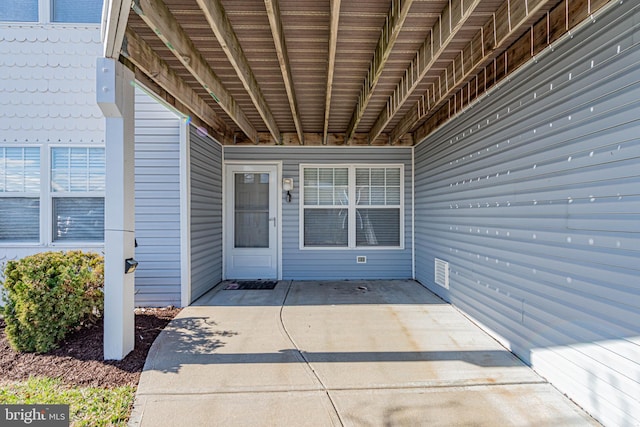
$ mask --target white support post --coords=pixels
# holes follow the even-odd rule
[[[106,58],[97,58],[97,102],[106,118],[105,135],[106,169],[105,226],[105,276],[104,299],[104,360],[122,360],[134,347],[134,273],[125,274],[125,260],[134,257],[134,228],[135,222],[134,201],[134,74],[122,64],[115,60]]]

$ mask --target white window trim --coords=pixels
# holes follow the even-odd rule
[[[0,198],[37,198],[39,201],[39,230],[40,232],[38,241],[0,241],[0,247],[25,247],[42,246],[44,241],[43,228],[43,212],[45,208],[43,204],[42,190],[44,185],[43,181],[47,179],[43,172],[46,174],[46,164],[43,155],[43,145],[39,144],[29,144],[23,143],[21,144],[0,144],[0,148],[37,148],[40,152],[40,190],[38,193],[22,192],[14,192],[8,193],[4,192],[0,193]]]
[[[404,164],[400,163],[386,164],[388,163],[324,163],[320,164],[312,163],[301,163],[299,166],[299,178],[298,180],[300,189],[299,204],[299,250],[304,251],[367,251],[390,250],[405,250],[405,177]],[[400,246],[356,246],[356,228],[355,221],[357,207],[364,208],[368,206],[377,209],[397,209],[398,205],[387,206],[373,205],[358,205],[350,202],[347,207],[348,211],[348,246],[330,246],[326,247],[318,246],[306,247],[304,244],[304,209],[327,209],[334,205],[309,206],[305,208],[304,201],[304,168],[348,168],[348,196],[350,201],[356,200],[356,168],[398,168],[400,171],[400,202],[399,206],[400,212],[399,224],[400,230]]]
[[[42,192],[43,196],[41,199],[41,219],[43,205],[46,204],[46,217],[41,220],[41,227],[45,228],[46,234],[40,238],[44,240],[44,244],[50,247],[74,247],[79,246],[91,248],[104,246],[104,241],[82,241],[70,240],[54,241],[53,234],[54,227],[53,222],[53,198],[61,198],[68,197],[72,198],[95,197],[101,197],[106,200],[106,191],[97,192],[55,192],[51,190],[52,174],[52,151],[56,148],[96,148],[106,150],[105,145],[77,144],[51,144],[47,146],[46,153],[45,175],[44,184],[41,176],[41,185],[45,185]],[[41,168],[43,158],[41,152]]]

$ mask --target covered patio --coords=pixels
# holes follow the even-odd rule
[[[106,133],[107,180],[105,224],[105,358],[123,358],[133,347],[134,276],[123,271],[124,260],[135,257],[133,150],[133,84],[139,84],[181,113],[187,129],[180,146],[180,235],[181,300],[187,306],[225,279],[269,278],[293,284],[290,297],[304,280],[413,279],[457,308],[600,421],[613,425],[635,425],[640,418],[638,345],[640,337],[638,183],[640,95],[640,6],[632,2],[597,0],[387,0],[360,2],[325,1],[109,0],[103,17],[104,50],[97,67],[97,100],[107,118]],[[431,349],[411,350],[407,341],[394,350],[314,349],[302,345],[292,353],[286,340],[260,354],[268,361],[293,358],[295,366],[347,366],[374,355],[392,366],[408,358],[429,359]],[[262,186],[269,205],[261,208],[259,227],[240,227],[236,186]],[[434,362],[445,372],[448,363],[474,366],[475,351],[449,354]],[[236,239],[238,230],[250,238],[260,233],[262,248],[249,251]],[[294,314],[299,306],[266,306],[271,316]],[[420,377],[424,367],[406,376],[427,385],[439,375]],[[317,376],[311,374],[307,389],[323,390]],[[342,331],[328,319],[325,334]],[[348,369],[332,387],[337,387],[356,370]],[[241,361],[244,347],[231,353]]]
[[[316,282],[280,281],[273,290],[238,290],[231,280],[222,283],[181,312],[161,334],[152,347],[139,386],[130,425],[143,426],[168,425],[290,425],[294,426],[355,425],[433,426],[466,425],[484,426],[507,425],[598,425],[593,419],[454,308],[415,282],[398,281],[324,281]]]

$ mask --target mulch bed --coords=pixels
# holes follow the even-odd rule
[[[56,349],[45,354],[19,353],[10,348],[4,330],[4,321],[0,320],[0,382],[7,381],[25,380],[30,376],[44,376],[58,378],[70,386],[113,387],[129,385],[137,386],[147,354],[153,342],[162,329],[180,312],[179,308],[168,307],[164,308],[153,308],[137,309],[135,316],[135,349],[121,361],[103,361],[103,326],[102,321],[95,325],[73,333]]]

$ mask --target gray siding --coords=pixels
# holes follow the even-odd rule
[[[195,126],[190,126],[190,205],[191,261],[191,303],[222,280],[222,151],[221,146],[203,134]]]
[[[181,122],[178,116],[140,90],[136,88],[135,121],[135,186],[136,238],[139,245],[136,249],[136,258],[140,263],[135,273],[135,283],[136,289],[135,302],[137,306],[163,306],[170,305],[181,306],[181,282],[180,205],[180,130]]]
[[[295,183],[292,202],[288,203],[283,199],[282,204],[283,212],[282,249],[283,279],[308,280],[408,278],[412,276],[412,224],[411,220],[412,206],[412,148],[388,148],[374,147],[370,148],[314,147],[224,147],[225,160],[257,161],[283,161],[283,177],[293,177]],[[405,182],[405,250],[369,250],[365,249],[349,250],[299,250],[299,198],[300,190],[299,167],[300,163],[345,163],[349,164],[358,163],[374,164],[379,163],[393,163],[404,164]],[[356,264],[356,258],[359,254],[367,256],[367,264]]]
[[[418,280],[480,322],[519,356],[603,423],[619,426],[640,424],[640,155],[640,16],[636,2],[615,3],[605,12],[542,55],[416,147],[416,275]],[[434,257],[450,262],[450,289],[434,284]]]

